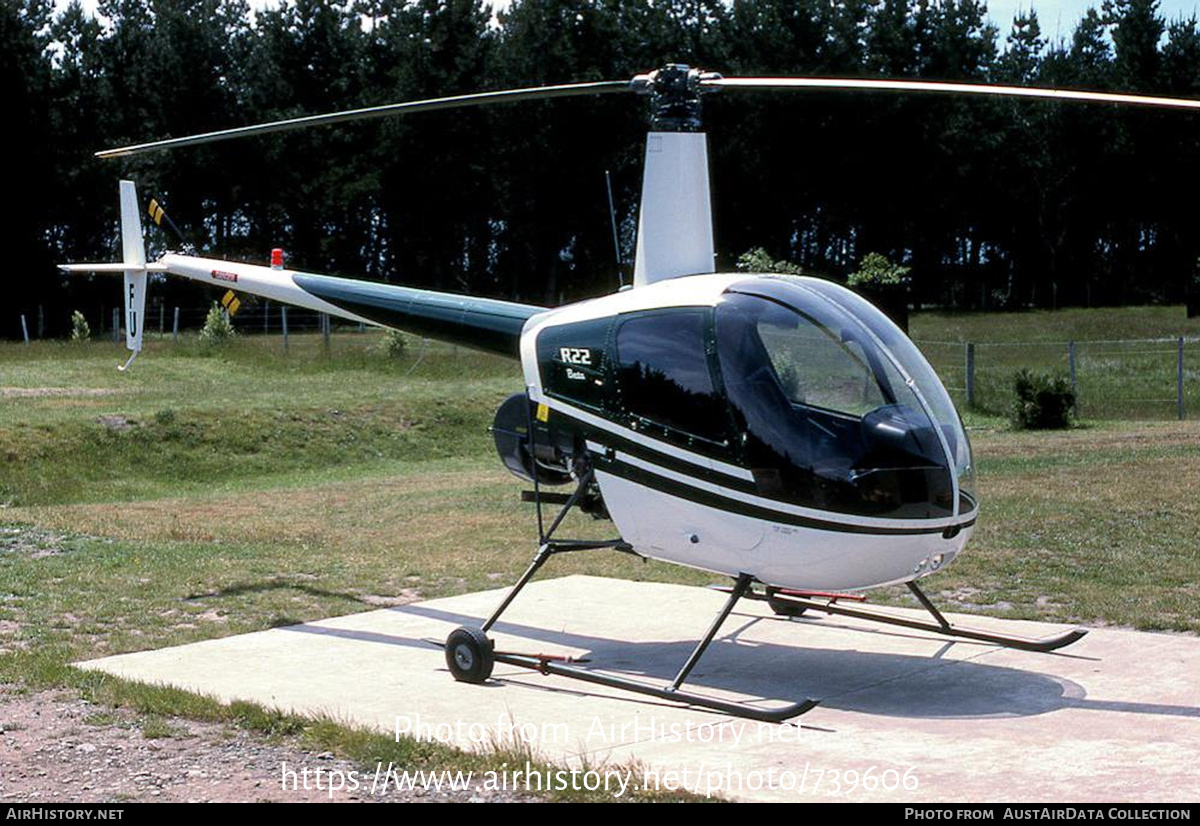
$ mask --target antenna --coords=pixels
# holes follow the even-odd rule
[[[611,177],[610,170],[605,169],[605,176],[612,234],[617,268],[619,287],[623,289],[625,285],[623,277],[623,263],[619,241],[614,201],[611,183]]]

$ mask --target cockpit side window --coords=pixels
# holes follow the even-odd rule
[[[709,362],[707,342],[711,310],[689,308],[632,314],[618,322],[615,337],[615,355],[619,400],[633,427],[658,436],[686,442],[697,438],[706,442],[721,443],[726,439],[728,419],[724,403],[717,395]]]

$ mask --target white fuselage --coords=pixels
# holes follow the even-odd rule
[[[521,354],[527,391],[532,401],[588,428],[588,451],[639,471],[637,480],[596,467],[596,478],[608,510],[623,539],[643,556],[735,577],[745,573],[772,587],[822,591],[860,589],[911,580],[942,568],[962,550],[974,526],[955,516],[942,519],[894,519],[831,513],[765,498],[731,485],[751,478],[749,470],[685,450],[549,395],[543,387],[536,346],[538,333],[555,326],[645,310],[673,307],[711,307],[731,284],[748,277],[744,274],[708,274],[663,281],[557,310],[529,320],[522,337]],[[613,445],[636,442],[638,456]]]

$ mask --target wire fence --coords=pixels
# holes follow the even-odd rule
[[[1180,419],[1200,417],[1200,337],[1043,342],[968,342],[916,341],[917,345],[931,362],[960,408],[993,413],[1007,413],[1014,398],[1013,377],[1022,368],[1067,376],[1075,389],[1079,417],[1097,419]]]
[[[282,335],[285,322],[290,333],[322,332],[327,319],[332,328],[339,331],[362,330],[365,326],[354,322],[345,322],[315,311],[268,301],[259,301],[253,305],[241,308],[235,315],[233,320],[239,334],[273,334]],[[209,309],[205,308],[168,308],[161,306],[151,308],[148,312],[147,332],[158,332],[164,335],[172,335],[176,329],[180,331],[199,329],[204,325]],[[179,313],[178,326],[175,322],[175,311]]]
[[[1097,419],[1200,419],[1200,337],[1164,338],[1029,342],[975,342],[920,340],[915,342],[932,364],[960,409],[1005,415],[1014,400],[1013,378],[1021,368],[1068,376],[1075,390],[1079,417]],[[364,332],[365,325],[339,322],[325,314],[262,300],[236,313],[236,326],[240,334],[279,335],[285,350],[290,333],[324,333],[327,343],[333,333]],[[209,309],[170,307],[160,304],[148,308],[146,332],[177,340],[181,332],[202,327]],[[120,340],[120,311],[113,308],[111,319],[104,313],[98,333]],[[21,326],[27,343],[34,332],[22,314]]]

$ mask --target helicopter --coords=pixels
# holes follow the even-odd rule
[[[531,488],[521,497],[535,505],[539,544],[533,560],[493,613],[478,625],[456,628],[442,645],[448,669],[458,682],[484,683],[501,663],[766,722],[782,722],[816,707],[816,698],[764,707],[683,689],[684,683],[740,599],[763,600],[777,614],[792,618],[808,611],[847,616],[1030,651],[1049,653],[1084,637],[1080,627],[1037,640],[954,626],[916,584],[962,554],[979,516],[974,459],[962,420],[937,374],[907,335],[867,299],[829,280],[793,275],[716,271],[703,95],[761,90],[995,96],[1200,110],[1197,100],[1050,88],[859,78],[732,78],[677,63],[625,80],[533,87],[415,101],[297,118],[109,149],[95,154],[109,158],[349,121],[490,104],[633,92],[651,99],[632,284],[611,294],[553,308],[289,270],[276,249],[269,267],[172,252],[147,262],[135,185],[125,180],[119,186],[123,261],[115,264],[62,264],[65,271],[123,273],[128,368],[141,349],[148,275],[173,275],[360,322],[438,338],[519,359],[526,388],[500,405],[491,430],[500,460]],[[554,555],[609,549],[730,577],[727,600],[670,684],[663,686],[587,668],[567,657],[497,651],[489,633],[518,594]],[[931,616],[929,621],[843,604],[862,600],[861,590],[904,583]],[[574,509],[613,522],[618,536],[591,540],[558,537],[566,515]],[[151,201],[150,218],[161,225],[163,208]]]

